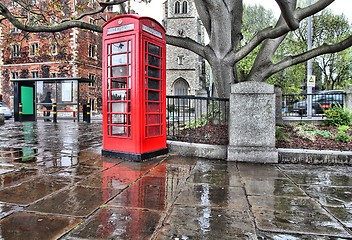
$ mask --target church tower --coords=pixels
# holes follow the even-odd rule
[[[205,64],[203,59],[195,53],[185,49],[167,45],[167,95],[187,95],[206,96],[205,85]],[[183,37],[188,37],[204,45],[204,29],[197,13],[193,0],[166,0],[164,4],[164,14],[163,23],[168,35]]]

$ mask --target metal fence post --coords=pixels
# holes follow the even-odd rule
[[[53,122],[55,122],[56,124],[57,120],[57,104],[55,103],[53,103]]]
[[[346,93],[345,97],[345,101],[344,105],[346,109],[348,109],[351,113],[352,111],[352,85],[351,85],[347,86],[347,87],[345,91]]]
[[[22,103],[19,103],[19,120],[21,123],[22,119],[22,114],[23,114],[22,110],[23,106]]]
[[[91,105],[88,101],[87,106],[87,114],[86,112],[87,116],[87,123],[90,123],[91,121],[91,113],[90,115],[91,109]]]

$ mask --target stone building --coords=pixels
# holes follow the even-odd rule
[[[206,96],[205,83],[205,64],[203,59],[196,54],[188,50],[168,45],[167,46],[167,95],[187,95]],[[164,13],[163,24],[168,35],[184,37],[188,37],[200,43],[204,44],[204,29],[197,13],[193,0],[167,0],[164,4]]]
[[[101,81],[102,77],[101,64],[101,34],[87,30],[74,28],[57,33],[27,33],[20,30],[7,21],[3,21],[0,30],[0,95],[2,95],[2,101],[13,107],[13,88],[11,80],[19,78],[40,78],[63,77],[79,77],[92,79],[94,82],[80,85],[80,103],[91,101],[93,110],[98,110],[101,106]],[[54,24],[62,19],[69,18],[73,15],[79,15],[84,11],[91,10],[99,2],[92,0],[85,0],[78,2],[75,0],[68,0],[63,9],[60,9],[60,14],[56,13],[48,16],[48,24]],[[28,12],[26,12],[12,1],[5,0],[8,4],[10,11],[16,14],[28,17],[22,19],[23,22],[35,21],[35,16]],[[113,14],[111,9],[107,13],[83,18],[84,21],[91,22],[101,25],[105,22],[102,19],[108,20]],[[52,2],[48,0],[42,0],[40,1],[31,1],[33,5],[32,11],[47,11],[50,9]]]

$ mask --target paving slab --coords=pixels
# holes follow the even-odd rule
[[[47,196],[69,185],[69,181],[66,179],[53,176],[42,176],[42,177],[23,182],[18,185],[10,187],[0,190],[0,201],[2,202],[18,204],[23,205],[27,205]]]
[[[173,210],[170,217],[168,219],[164,224],[162,229],[158,233],[155,239],[255,239],[256,234],[254,225],[250,213],[245,211],[243,212],[227,209],[210,207],[180,206],[176,206]]]
[[[64,190],[57,193],[39,201],[27,207],[26,210],[31,211],[72,216],[79,217],[86,217],[98,209],[103,205],[111,198],[117,195],[120,191],[120,190],[105,188],[95,188],[76,186],[69,189]]]
[[[1,220],[0,219],[1,233],[1,239],[15,240],[24,239],[34,239],[38,240],[57,239],[82,222],[81,219],[62,217],[63,216],[54,216],[35,214],[23,212],[17,212]]]
[[[71,232],[66,238],[71,239],[148,239],[153,233],[158,224],[161,217],[161,213],[156,211],[150,211],[143,209],[123,208],[107,207],[99,210],[97,213]]]
[[[257,227],[261,230],[270,232],[293,233],[316,235],[326,235],[336,237],[352,237],[342,224],[335,219],[316,202],[308,197],[298,198],[300,197],[289,197],[267,196],[249,196],[249,201],[251,205]]]

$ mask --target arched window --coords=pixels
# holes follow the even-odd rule
[[[185,14],[188,12],[188,5],[187,1],[184,1],[182,4],[182,13]]]
[[[179,78],[179,79],[175,81],[174,86],[174,95],[188,95],[189,83],[188,85],[187,81],[182,78]]]
[[[181,2],[177,1],[175,3],[175,14],[180,14],[180,3]]]

